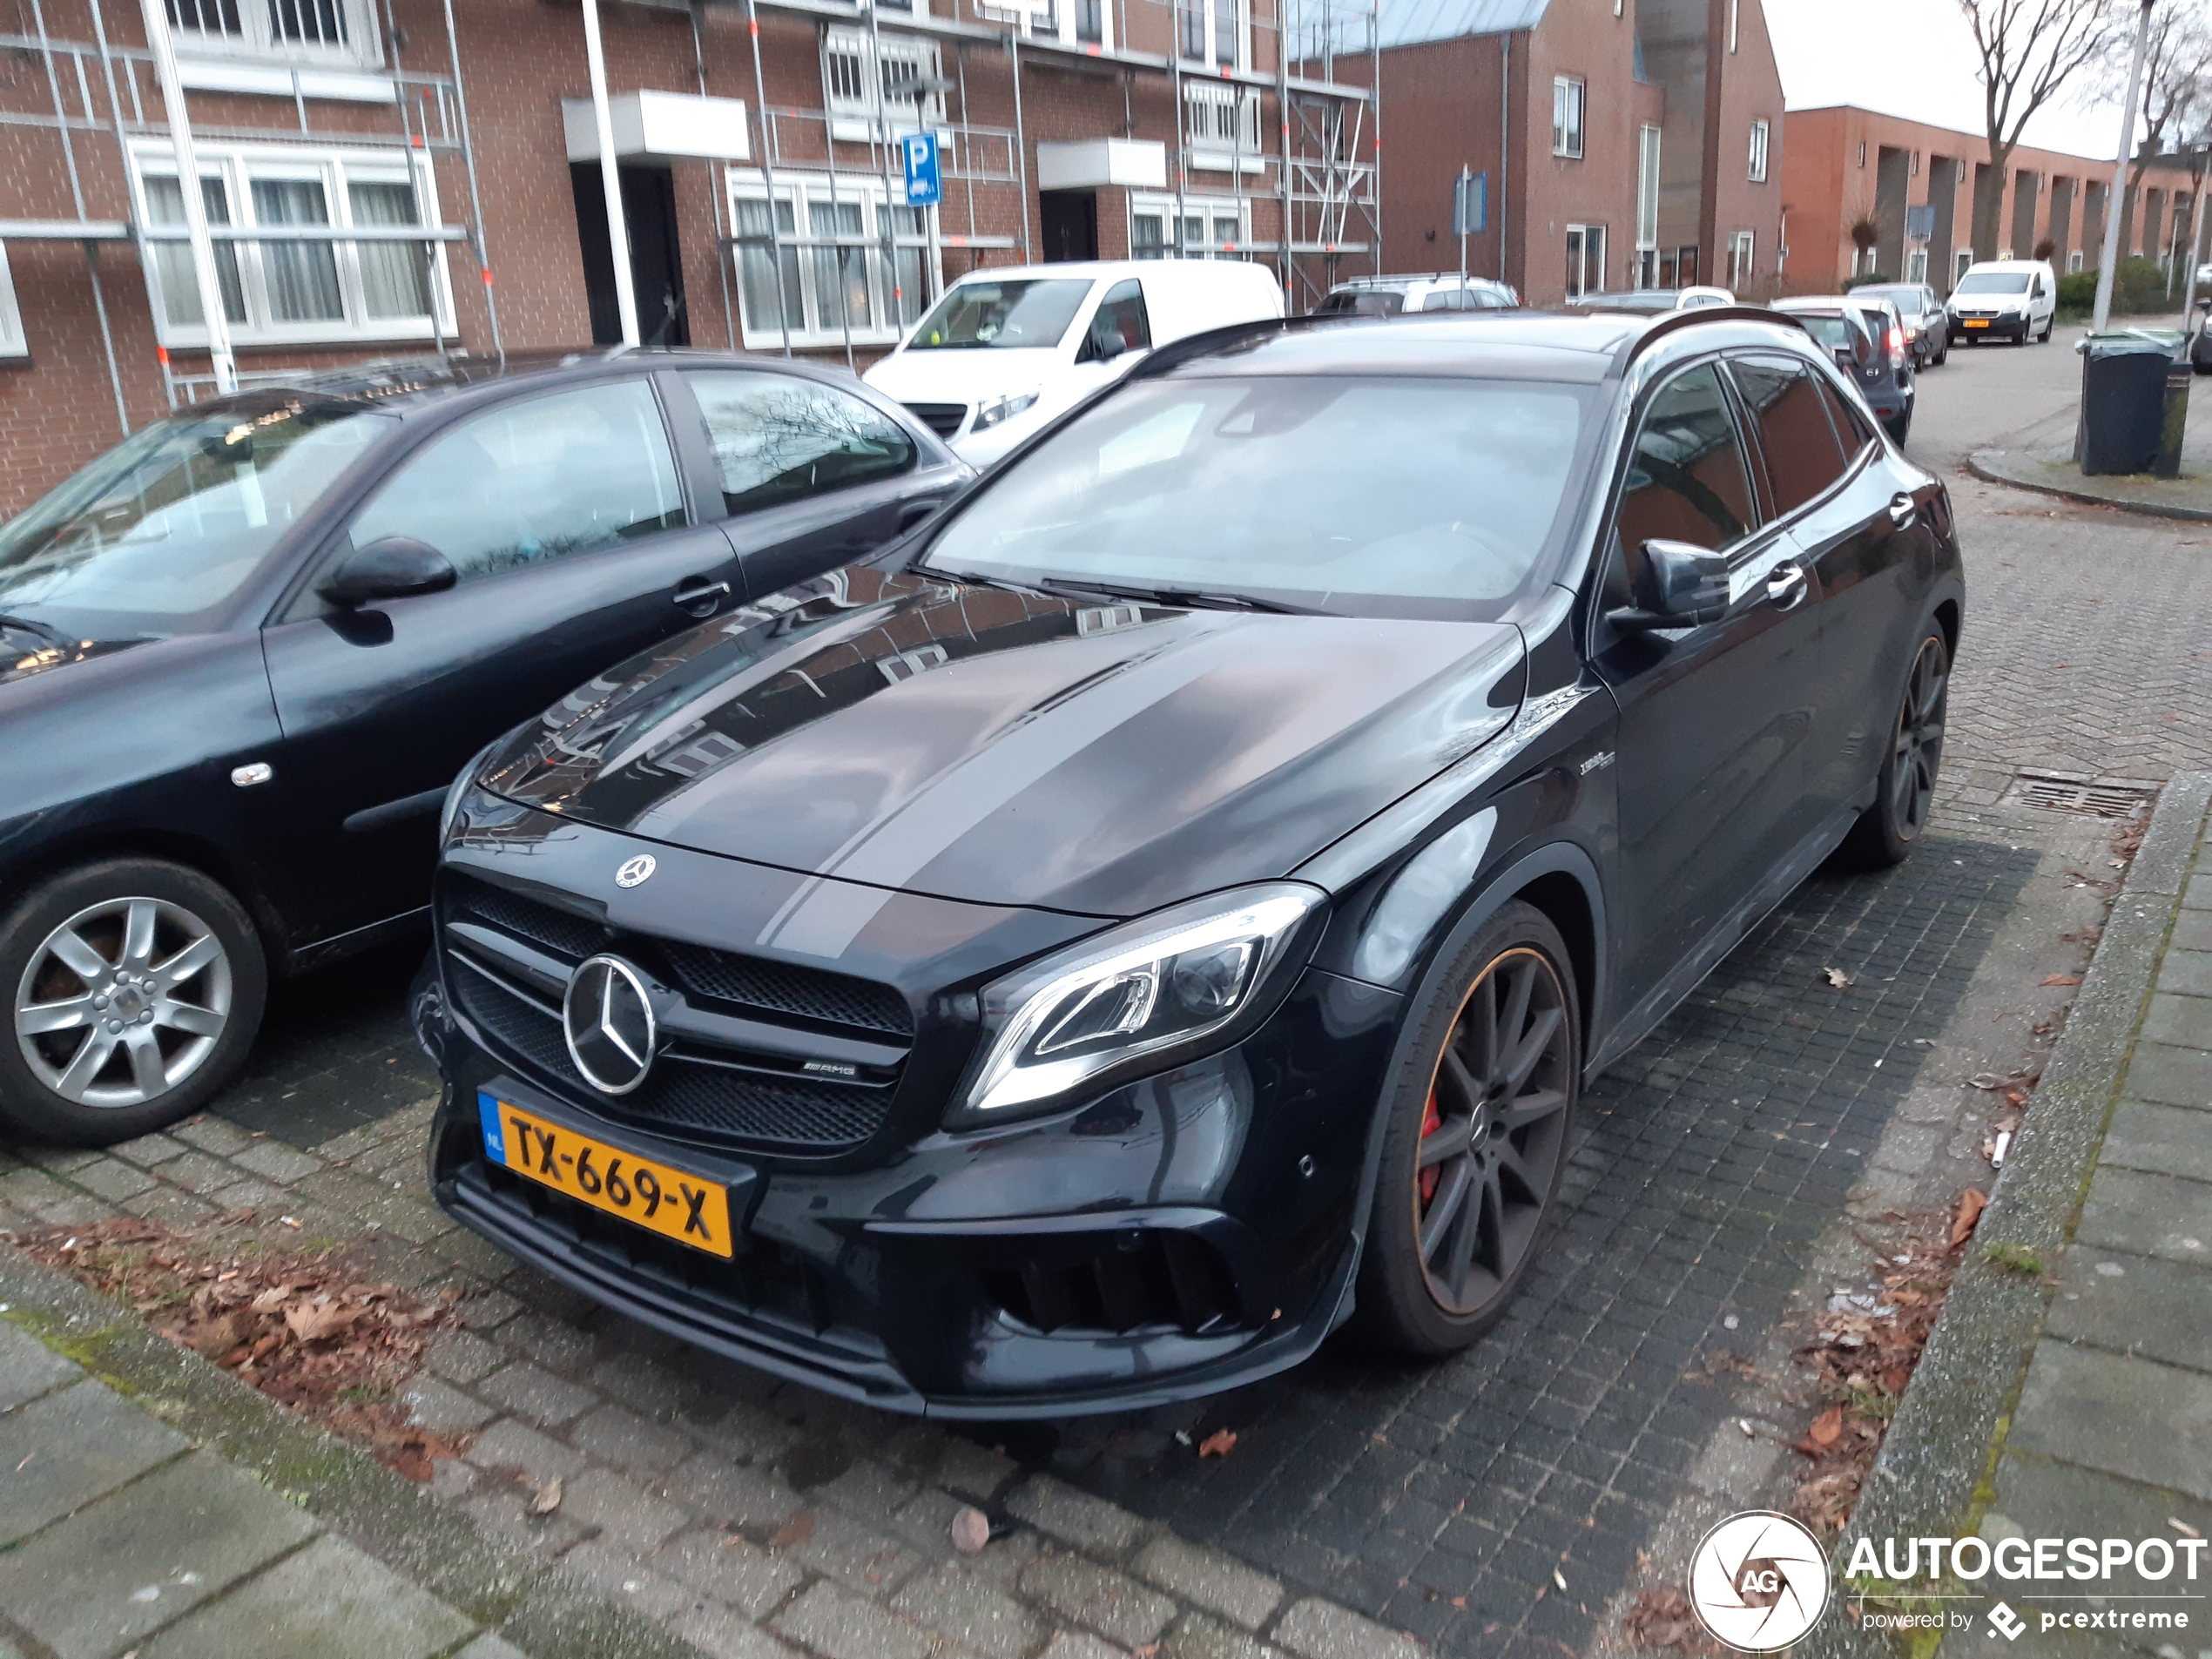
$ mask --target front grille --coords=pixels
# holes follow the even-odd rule
[[[1145,1327],[1173,1326],[1196,1335],[1234,1326],[1241,1318],[1234,1278],[1216,1250],[1192,1233],[1146,1230],[1073,1238],[1063,1236],[1006,1242],[1007,1254],[1035,1253],[1018,1266],[984,1275],[985,1292],[1015,1322],[1043,1333],[1089,1330],[1123,1333]]]
[[[939,437],[948,441],[957,434],[968,415],[968,406],[963,403],[907,403],[904,407]]]
[[[548,1087],[610,1120],[738,1147],[820,1155],[860,1146],[883,1127],[895,1092],[895,1076],[872,1082],[826,1081],[795,1075],[805,1056],[705,1046],[690,1040],[663,1050],[642,1086],[626,1096],[607,1096],[586,1084],[568,1055],[555,995],[529,989],[509,965],[472,951],[465,941],[448,935],[449,981],[456,1004],[497,1052]],[[813,1027],[833,1028],[880,1043],[885,1035],[910,1038],[913,1022],[903,999],[889,986],[612,930],[584,916],[450,872],[440,890],[444,915],[501,932],[570,965],[603,948],[618,952],[696,997],[737,1005],[758,1022],[779,1024],[803,1042]]]

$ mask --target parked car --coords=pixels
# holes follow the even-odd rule
[[[634,353],[528,366],[408,366],[261,388],[189,409],[142,429],[0,529],[0,985],[10,998],[10,1033],[0,1044],[0,1135],[91,1144],[134,1137],[196,1109],[236,1070],[254,1037],[267,983],[422,923],[445,788],[472,752],[611,663],[892,540],[973,475],[927,431],[846,374],[778,361]]]
[[[1917,394],[1899,317],[1887,300],[1861,298],[1858,290],[1845,296],[1789,298],[1774,302],[1772,309],[1797,319],[1809,333],[1828,348],[1881,424],[1898,444],[1906,442]]]
[[[1405,314],[1509,308],[1519,306],[1518,292],[1508,284],[1487,279],[1434,273],[1352,279],[1336,284],[1315,309],[1317,314],[1397,315]]]
[[[1952,339],[1973,345],[1993,338],[2009,338],[2014,344],[2025,344],[2031,336],[2042,343],[2050,340],[2056,308],[2057,277],[2047,261],[2009,261],[1975,262],[1959,277],[1946,303],[1946,320]]]
[[[1880,865],[1907,857],[1928,824],[1964,594],[1950,505],[1941,483],[1882,442],[1828,354],[1793,322],[1728,310],[1650,319],[1533,312],[1401,325],[1347,317],[1256,325],[1163,351],[966,493],[921,539],[793,588],[746,627],[700,630],[620,669],[492,750],[449,798],[436,905],[442,1008],[423,1031],[446,1078],[430,1151],[437,1200],[469,1227],[586,1294],[702,1347],[878,1406],[993,1419],[1127,1407],[1224,1388],[1295,1364],[1355,1313],[1375,1341],[1433,1356],[1463,1347],[1498,1318],[1541,1244],[1586,1082],[1628,1050],[1832,849]]]
[[[2197,375],[2212,374],[2212,293],[2198,298],[2188,330],[2188,354],[2193,371]]]
[[[1730,289],[1709,285],[1696,285],[1680,288],[1659,288],[1586,293],[1568,302],[1582,308],[1619,310],[1652,314],[1737,304],[1736,295]]]
[[[1150,350],[1215,327],[1284,315],[1281,287],[1268,266],[1240,260],[1057,263],[974,272],[953,285],[893,352],[866,371],[867,382],[901,401],[965,460],[988,466],[1088,395],[1128,372]]]
[[[1926,284],[1900,283],[1860,286],[1851,290],[1851,297],[1884,300],[1894,306],[1899,316],[1914,370],[1942,364],[1947,358],[1949,330],[1944,307]]]

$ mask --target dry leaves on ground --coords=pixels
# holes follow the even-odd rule
[[[1723,1651],[1705,1632],[1696,1617],[1685,1594],[1678,1589],[1647,1589],[1640,1594],[1623,1622],[1627,1634],[1638,1647],[1660,1650],[1670,1650],[1689,1656],[1718,1656]]]
[[[1238,1438],[1236,1431],[1223,1428],[1207,1436],[1198,1445],[1198,1454],[1201,1458],[1211,1457],[1226,1457],[1235,1447]]]
[[[317,1255],[267,1252],[253,1241],[212,1229],[185,1233],[149,1220],[121,1217],[89,1226],[47,1228],[17,1237],[23,1249],[102,1292],[120,1298],[172,1340],[198,1352],[293,1410],[356,1442],[412,1480],[428,1480],[435,1458],[459,1456],[464,1442],[421,1429],[393,1400],[400,1386],[419,1368],[428,1332],[454,1321],[445,1305],[421,1302],[388,1282],[370,1282],[337,1251]]]

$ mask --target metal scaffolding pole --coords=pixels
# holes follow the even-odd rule
[[[718,270],[725,327],[725,338],[732,351],[741,349],[736,327],[729,280],[730,245],[723,239],[723,202],[728,192],[728,172],[726,161],[722,167],[720,183],[717,185],[713,163],[709,163],[709,183],[713,194],[711,205],[716,240]],[[700,98],[709,96],[701,31],[701,0],[691,0],[689,10],[694,50],[696,75]]]
[[[1008,37],[1012,65],[1012,86],[1015,130],[1015,161],[1020,190],[1023,264],[1035,262],[1030,233],[1026,132],[1023,118],[1018,28],[1010,28]]]
[[[484,229],[484,223],[465,94],[459,58],[453,0],[442,0],[444,25],[448,50],[449,66],[454,82],[462,144],[470,194],[474,248],[480,269],[494,351],[503,364],[504,355]]]
[[[628,236],[614,147],[597,0],[582,0],[588,65],[623,345],[635,348],[640,339]],[[151,8],[157,1],[145,0]]]
[[[784,281],[773,158],[774,142],[765,97],[757,0],[745,0],[756,93],[756,111],[762,136],[761,163],[767,195],[766,212],[772,265],[778,294],[778,314],[785,356],[792,356],[789,314],[790,298]],[[732,222],[732,235],[737,235],[737,226]],[[794,226],[797,223],[797,208],[794,205]]]
[[[180,197],[191,244],[198,290],[208,335],[211,367],[219,393],[230,395],[238,389],[237,371],[206,215],[193,140],[164,0],[142,0],[142,11],[171,129]]]

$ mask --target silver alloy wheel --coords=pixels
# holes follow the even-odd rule
[[[1909,842],[1926,826],[1942,752],[1947,699],[1947,666],[1944,647],[1936,637],[1925,640],[1912,669],[1900,709],[1894,742],[1892,810],[1899,839]]]
[[[13,1018],[17,1042],[34,1076],[55,1093],[77,1104],[108,1109],[141,1105],[180,1085],[208,1060],[229,1022],[233,987],[232,963],[223,946],[206,921],[179,905],[152,897],[123,897],[87,907],[52,930],[33,952],[16,990]]]

